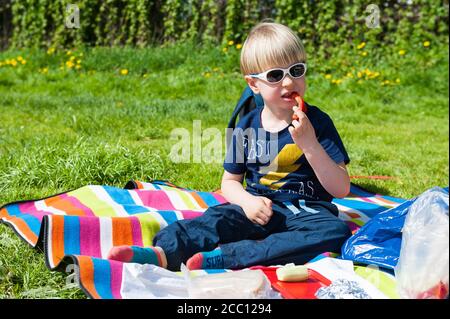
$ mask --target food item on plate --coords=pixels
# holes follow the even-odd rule
[[[304,281],[308,279],[308,269],[306,266],[298,265],[300,266],[286,265],[288,266],[281,267],[276,270],[277,277],[279,281],[286,281],[291,282],[300,281]]]

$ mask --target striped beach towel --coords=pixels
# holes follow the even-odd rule
[[[200,215],[209,207],[226,202],[219,192],[202,192],[179,187],[166,181],[154,181],[150,183],[130,180],[123,188],[108,186],[90,185],[42,199],[22,201],[7,204],[0,208],[0,221],[12,227],[17,234],[32,247],[39,247],[43,249],[46,263],[49,269],[75,273],[77,281],[88,297],[102,299],[111,299],[130,298],[125,292],[130,280],[135,277],[129,275],[133,265],[105,259],[111,247],[119,245],[148,246],[152,244],[152,239],[159,230],[178,220],[194,218]],[[404,200],[368,192],[357,186],[352,184],[349,196],[343,199],[333,199],[339,210],[339,218],[347,222],[353,232],[357,230],[375,215],[383,211],[401,204]],[[198,272],[218,272],[216,270]]]

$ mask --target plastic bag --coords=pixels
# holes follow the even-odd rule
[[[440,299],[448,297],[449,283],[449,198],[448,192],[438,187],[434,187],[420,195],[410,208],[402,230],[402,241],[399,259],[395,269],[397,281],[397,287],[399,294],[402,298],[415,299]]]
[[[271,287],[270,282],[262,270],[244,270],[213,274],[203,275],[197,277],[191,278],[186,267],[182,264],[181,268],[187,282],[188,292],[189,298],[200,299],[275,299],[280,298],[278,293],[275,293]]]
[[[345,242],[341,249],[341,258],[364,264],[374,265],[393,270],[397,263],[399,257],[402,239],[401,230],[404,224],[405,219],[410,207],[416,199],[416,198],[404,202],[398,206],[385,211],[376,215]]]

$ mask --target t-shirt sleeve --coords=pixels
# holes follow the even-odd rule
[[[232,132],[231,136],[227,136],[227,147],[226,154],[223,166],[226,171],[232,174],[241,174],[245,173],[246,169],[246,165],[245,148],[245,137],[241,128],[237,127]]]
[[[318,140],[327,153],[334,162],[339,163],[343,162],[347,165],[350,161],[350,159],[344,145],[336,128],[331,118],[326,114],[322,128],[319,132]]]

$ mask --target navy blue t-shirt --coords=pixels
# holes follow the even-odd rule
[[[261,107],[250,112],[241,119],[229,139],[226,157],[223,165],[225,170],[233,174],[245,174],[246,190],[255,196],[264,196],[276,201],[315,200],[330,201],[334,198],[323,188],[303,153],[293,140],[287,127],[277,133],[271,133],[264,130],[261,123]],[[331,159],[338,163],[348,164],[350,160],[340,137],[330,117],[316,106],[308,105],[307,115],[315,130],[316,137]]]

